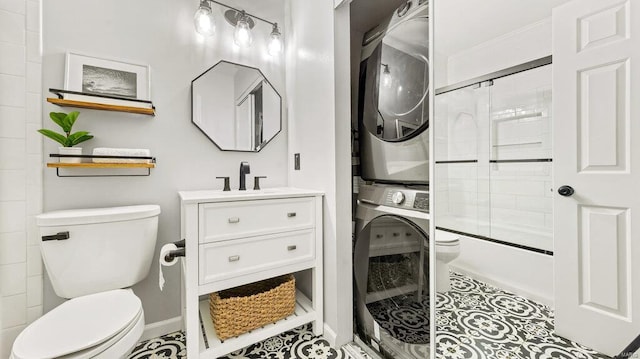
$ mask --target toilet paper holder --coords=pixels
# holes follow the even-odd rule
[[[165,261],[169,262],[176,258],[177,257],[183,257],[186,255],[185,242],[186,244],[185,239],[181,240],[173,243],[178,247],[178,249],[171,251],[165,255]]]

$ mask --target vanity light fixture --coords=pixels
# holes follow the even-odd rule
[[[389,88],[391,87],[392,83],[392,76],[389,69],[389,65],[387,64],[380,64],[383,66],[382,83],[384,87]]]
[[[277,23],[273,23],[273,29],[270,35],[270,38],[268,46],[268,51],[270,55],[275,56],[279,54],[282,50],[283,46],[281,38],[281,34],[278,27]]]
[[[234,43],[243,49],[251,46],[253,39],[253,35],[252,30],[255,25],[255,20],[259,20],[272,25],[272,30],[269,35],[269,39],[267,47],[268,53],[272,56],[276,56],[282,52],[283,48],[282,37],[277,23],[272,22],[248,13],[243,10],[237,9],[217,1],[213,0],[201,0],[200,5],[194,17],[196,31],[202,35],[209,36],[213,34],[215,29],[211,7],[212,2],[228,9],[224,13],[224,17],[227,22],[235,27],[234,34]]]
[[[235,44],[243,48],[249,47],[251,44],[253,39],[251,31],[252,25],[248,22],[252,19],[243,11],[239,13],[234,10],[227,10],[225,13],[225,19],[229,20],[230,17],[234,17],[235,24],[234,39]]]
[[[214,21],[211,7],[207,1],[203,0],[200,4],[194,16],[194,22],[196,31],[200,34],[204,36],[210,36],[214,34],[215,30],[215,25]]]

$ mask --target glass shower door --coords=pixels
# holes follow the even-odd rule
[[[490,87],[479,85],[474,85],[437,95],[435,99],[436,112],[435,131],[435,181],[434,185],[436,206],[435,220],[436,226],[440,228],[486,236],[490,235],[489,184],[489,152],[486,145],[489,141]]]
[[[494,80],[491,87],[490,134],[490,173],[490,211],[491,225],[489,237],[499,240],[539,250],[553,251],[553,244],[551,174],[552,155],[551,134],[551,66],[544,66]]]

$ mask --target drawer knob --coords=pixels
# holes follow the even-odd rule
[[[393,233],[393,237],[398,237],[400,234],[401,233],[395,232]]]
[[[240,257],[239,255],[233,255],[235,256],[230,256],[228,257],[228,261],[231,262],[239,261]]]
[[[382,234],[378,234],[377,233],[376,238],[381,238],[384,236]]]
[[[288,251],[292,251],[297,249],[297,246],[295,245],[289,245],[287,248]]]
[[[232,217],[228,219],[228,222],[231,223],[238,223],[240,221],[239,217]]]
[[[296,217],[296,212],[289,212],[291,213],[287,213],[287,217]]]

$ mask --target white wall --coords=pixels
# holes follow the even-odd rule
[[[39,239],[33,215],[40,213],[42,206],[42,171],[41,136],[35,131],[41,127],[41,66],[40,25],[40,2],[36,0],[0,1],[0,331],[0,357],[7,358],[14,339],[24,327],[42,314],[42,266],[38,248]]]
[[[325,335],[331,344],[339,346],[352,339],[351,253],[350,210],[350,151],[349,142],[350,108],[336,103],[336,98],[342,96],[348,102],[349,90],[349,75],[341,77],[344,83],[336,84],[335,78],[349,69],[349,24],[348,9],[338,13],[334,25],[334,11],[332,2],[322,1],[306,2],[291,0],[287,2],[289,27],[289,47],[287,51],[287,88],[289,96],[288,106],[290,118],[289,159],[293,168],[293,153],[301,153],[301,170],[290,172],[290,184],[295,187],[317,189],[325,191],[324,209],[324,287]],[[339,28],[346,37],[334,46],[334,32]],[[339,65],[333,61],[337,58],[342,59]]]
[[[519,29],[449,56],[447,62],[447,84],[453,84],[533,60],[551,55],[551,18],[546,19],[524,26]]]
[[[58,178],[53,170],[46,170],[44,181],[44,210],[49,211],[58,209],[156,203],[162,207],[156,256],[161,245],[180,239],[180,216],[177,190],[222,189],[222,182],[215,176],[230,176],[232,188],[238,188],[239,162],[249,161],[252,175],[267,175],[263,187],[287,186],[287,119],[283,117],[283,131],[259,153],[221,152],[190,122],[190,81],[222,59],[260,68],[281,95],[285,95],[284,57],[273,59],[266,54],[266,40],[272,27],[259,21],[253,31],[255,36],[251,49],[241,50],[232,45],[233,28],[221,19],[222,11],[213,4],[217,19],[217,32],[213,38],[204,40],[194,32],[193,15],[198,5],[197,1],[156,0],[89,2],[82,0],[60,0],[44,2],[44,50],[43,89],[63,87],[65,51],[74,51],[106,58],[126,59],[151,66],[151,97],[157,109],[156,117],[86,110],[82,110],[75,129],[92,131],[96,138],[83,144],[86,154],[95,146],[149,148],[157,160],[157,167],[146,177]],[[148,278],[134,287],[134,291],[142,300],[147,324],[179,316],[179,269],[175,267],[165,271],[167,283],[163,292],[158,289],[158,265],[152,265]],[[284,23],[284,2],[280,0],[267,0],[259,2],[235,0],[227,2],[280,24]],[[50,287],[45,286],[45,310],[59,303]],[[57,149],[53,141],[46,141],[44,149],[45,159]],[[62,110],[46,103],[44,113]],[[52,127],[49,120],[45,126]]]

